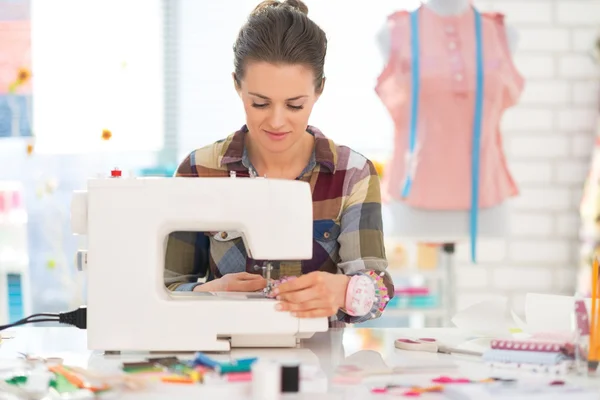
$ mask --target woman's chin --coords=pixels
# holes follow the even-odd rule
[[[290,137],[286,135],[285,138],[272,140],[267,136],[266,140],[264,140],[262,144],[267,151],[275,153],[282,152],[288,150],[293,143]]]

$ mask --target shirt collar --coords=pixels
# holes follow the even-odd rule
[[[311,170],[317,163],[331,173],[335,172],[337,160],[337,154],[333,141],[329,139],[318,129],[312,126],[308,126],[306,131],[315,137],[315,144],[312,156],[306,171]],[[231,165],[236,163],[248,170],[250,164],[245,145],[245,139],[248,129],[245,124],[241,129],[235,132],[231,137],[228,144],[225,148],[220,161],[221,166]]]

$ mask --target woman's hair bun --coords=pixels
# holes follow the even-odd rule
[[[252,14],[256,14],[261,12],[271,7],[287,6],[296,9],[306,15],[308,14],[308,7],[300,0],[286,0],[282,1],[274,0],[264,0],[256,6],[252,13]]]
[[[308,14],[308,8],[305,3],[300,0],[284,0],[283,3],[293,8],[295,8],[305,14]]]

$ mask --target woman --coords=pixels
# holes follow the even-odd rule
[[[300,317],[330,317],[331,321],[355,323],[379,317],[393,293],[393,284],[388,274],[383,241],[379,180],[373,163],[347,147],[337,145],[307,123],[312,110],[324,88],[324,63],[327,45],[326,35],[307,15],[307,7],[299,0],[265,1],[258,5],[240,31],[234,47],[233,84],[245,107],[246,125],[225,139],[194,151],[180,164],[176,176],[223,177],[235,171],[237,177],[264,176],[268,178],[295,179],[309,182],[313,193],[314,235],[312,260],[275,263],[274,273],[282,277],[298,277],[278,285],[273,294],[278,299],[277,308]],[[189,233],[178,232],[171,235],[168,242],[165,275],[165,283],[169,289],[177,291],[256,291],[264,289],[266,284],[254,260],[249,259],[239,233],[231,232]],[[198,278],[206,276],[206,283],[198,283]]]

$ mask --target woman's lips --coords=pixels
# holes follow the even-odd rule
[[[283,139],[287,136],[288,132],[274,132],[265,130],[265,133],[268,135],[270,139],[275,140],[281,140]]]

